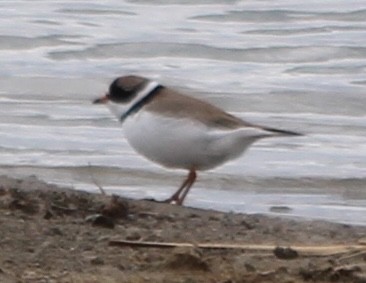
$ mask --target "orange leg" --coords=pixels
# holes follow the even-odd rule
[[[187,177],[184,181],[180,187],[171,197],[166,200],[166,202],[170,202],[168,203],[174,202],[178,205],[182,205],[184,200],[195,181],[197,176],[195,170],[191,169]]]
[[[192,169],[189,173],[188,178],[188,183],[185,189],[182,193],[181,197],[178,199],[177,204],[178,205],[182,205],[190,189],[194,183],[196,179],[197,175],[195,171],[193,170]]]

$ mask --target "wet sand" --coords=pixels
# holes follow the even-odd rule
[[[33,177],[17,180],[2,175],[0,182],[0,282],[179,282],[216,282],[220,283],[265,282],[366,282],[366,227],[330,223],[323,221],[306,221],[255,215],[224,213],[211,210],[203,210],[149,201],[132,200],[119,197],[77,191],[45,183]]]

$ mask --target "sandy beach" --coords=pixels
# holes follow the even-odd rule
[[[133,200],[72,190],[45,183],[34,177],[19,180],[1,176],[0,184],[0,282],[17,282],[183,282],[187,283],[202,282],[232,283],[255,282],[366,282],[366,228],[318,221],[309,221],[278,218],[256,215],[237,214],[203,210],[143,200]]]

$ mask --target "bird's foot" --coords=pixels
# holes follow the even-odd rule
[[[175,198],[171,197],[167,199],[166,199],[161,202],[166,203],[177,205],[182,205],[181,201],[180,200],[180,199]]]
[[[153,198],[145,198],[142,200],[158,203],[165,203],[169,204],[180,205],[178,206],[182,205],[181,201],[178,199],[177,199],[170,197],[170,198],[163,200],[157,200]]]
[[[158,203],[163,203],[176,204],[179,202],[176,200],[172,200],[174,199],[170,198],[163,200],[159,200],[152,198],[145,198],[142,200],[147,201]]]

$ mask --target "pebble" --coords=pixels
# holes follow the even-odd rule
[[[208,263],[204,260],[200,252],[197,248],[191,247],[180,247],[174,249],[171,255],[167,260],[166,262],[166,266],[173,269],[180,269],[195,270],[208,271],[209,269]]]
[[[92,214],[94,215],[90,215],[85,218],[85,221],[88,222],[92,223],[93,226],[97,226],[105,228],[113,229],[115,226],[114,220],[112,218],[105,216],[101,214]]]
[[[142,237],[138,229],[134,230],[136,229],[129,229],[131,230],[126,233],[128,233],[126,237],[126,240],[135,241],[140,240]]]
[[[299,256],[297,251],[292,249],[288,247],[276,247],[273,251],[274,254],[277,258],[282,259],[294,259],[298,257]]]
[[[92,257],[90,260],[90,263],[94,265],[104,265],[104,260],[101,258],[97,256],[94,256],[96,257]]]

